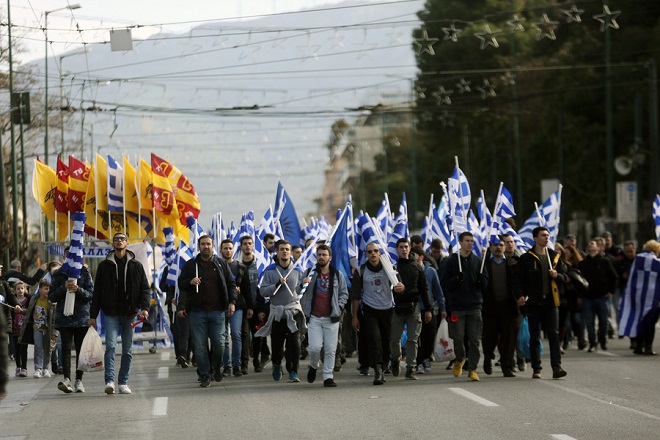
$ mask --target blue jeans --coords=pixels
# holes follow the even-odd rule
[[[210,378],[213,370],[221,368],[224,350],[226,336],[225,327],[225,311],[192,311],[190,314],[190,327],[194,348],[195,358],[199,375],[203,379]],[[211,341],[213,359],[209,361],[208,344],[209,338]]]
[[[241,368],[242,340],[242,332],[243,310],[236,310],[231,317],[226,317],[225,328],[225,348],[223,358],[223,366],[229,368],[233,367],[236,368]],[[231,353],[230,352],[229,344],[229,338],[226,337],[226,333],[227,329],[230,329],[231,343]],[[231,354],[231,362],[230,361],[230,354]]]
[[[128,383],[129,376],[132,359],[132,349],[134,329],[131,325],[135,318],[124,316],[111,316],[105,315],[105,327],[106,347],[104,359],[105,365],[105,382],[115,382],[115,361],[117,338],[121,330],[122,348],[121,362],[118,377],[118,384],[123,385]]]
[[[601,297],[595,299],[583,298],[582,313],[584,324],[587,328],[589,344],[594,347],[598,341],[603,344],[606,344],[607,336],[607,325],[609,314],[609,305],[608,298]],[[596,315],[598,318],[598,340],[596,338],[595,323]]]

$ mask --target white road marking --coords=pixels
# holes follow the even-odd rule
[[[158,379],[167,379],[169,376],[169,368],[167,367],[159,367],[158,370]]]
[[[170,359],[170,356],[171,354],[168,350],[167,352],[163,352],[161,355],[161,360],[166,361]]]
[[[500,406],[495,403],[478,396],[477,395],[460,388],[449,388],[449,390],[457,394],[473,401],[482,405],[491,407],[496,406]]]
[[[542,384],[555,387],[590,400],[600,403],[612,406],[617,408],[623,410],[655,420],[660,421],[660,417],[652,414],[649,414],[639,410],[621,405],[606,400],[600,399],[585,393],[564,386],[558,385],[550,381],[541,381]]]
[[[154,401],[153,411],[153,415],[158,416],[167,416],[168,397],[157,397]]]
[[[552,434],[552,436],[554,439],[561,440],[578,440],[570,436],[563,434]]]
[[[620,355],[607,351],[599,350],[595,352],[597,354],[605,356],[616,357],[621,357]]]

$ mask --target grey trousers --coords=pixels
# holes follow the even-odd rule
[[[482,317],[481,310],[471,310],[469,311],[456,311],[452,312],[452,316],[449,320],[449,336],[453,339],[456,358],[457,362],[463,361],[466,357],[465,348],[466,342],[468,351],[467,356],[469,360],[468,371],[476,370],[480,359],[480,353],[479,346],[482,333]],[[454,323],[454,315],[458,318]]]
[[[390,350],[393,362],[398,362],[401,355],[401,346],[400,342],[403,330],[405,324],[407,327],[406,360],[406,366],[413,369],[416,365],[417,349],[417,345],[422,326],[421,313],[417,304],[412,313],[401,315],[394,311],[392,315],[390,345]]]

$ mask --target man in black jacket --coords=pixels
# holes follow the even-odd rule
[[[89,325],[95,328],[97,315],[102,309],[105,319],[106,347],[104,359],[105,375],[105,394],[115,394],[115,357],[117,336],[121,330],[122,346],[121,363],[118,376],[118,391],[122,394],[132,394],[128,382],[132,358],[132,349],[134,329],[132,323],[139,312],[139,318],[146,321],[149,315],[148,311],[150,306],[150,291],[144,268],[131,251],[127,250],[127,236],[123,233],[117,233],[113,236],[112,243],[113,249],[98,266],[90,313]]]
[[[197,367],[201,380],[200,386],[205,388],[210,386],[211,375],[217,383],[223,379],[222,364],[226,336],[225,327],[225,318],[234,315],[236,300],[236,285],[227,262],[213,255],[213,243],[211,237],[207,235],[201,235],[198,240],[199,254],[185,264],[181,271],[178,281],[180,292],[177,315],[181,317],[189,314],[191,330]],[[210,338],[213,354],[213,359],[209,361],[208,342]]]
[[[410,243],[407,238],[402,238],[397,241],[396,249],[399,259],[397,265],[397,269],[404,287],[403,292],[394,294],[395,307],[392,319],[390,341],[390,350],[392,358],[392,375],[396,377],[400,371],[401,341],[404,325],[407,326],[406,362],[406,379],[417,380],[416,371],[417,345],[422,326],[422,320],[419,305],[420,297],[424,305],[424,322],[431,322],[433,305],[430,299],[425,272],[415,260],[410,259]]]
[[[519,306],[525,305],[525,313],[528,318],[530,337],[530,352],[534,379],[541,379],[540,337],[542,325],[545,330],[550,348],[551,365],[553,370],[553,379],[563,378],[567,374],[561,367],[561,357],[558,330],[559,282],[563,283],[567,281],[563,266],[557,253],[548,247],[550,236],[547,227],[540,226],[533,229],[532,233],[535,244],[529,251],[521,255],[515,268],[514,285],[514,293],[519,302]]]

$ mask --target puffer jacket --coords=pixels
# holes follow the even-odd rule
[[[74,313],[69,316],[64,316],[64,310],[67,291],[65,285],[68,278],[67,274],[61,268],[54,272],[52,276],[50,295],[51,301],[57,303],[55,317],[55,328],[69,328],[86,327],[90,316],[90,304],[92,300],[94,287],[91,275],[85,266],[83,267],[77,283],[78,287],[75,294]]]

